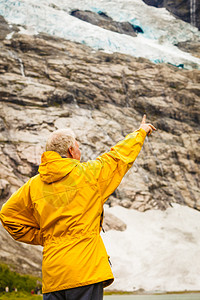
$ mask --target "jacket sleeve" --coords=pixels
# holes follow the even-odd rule
[[[36,245],[43,245],[42,236],[39,225],[33,215],[33,209],[31,200],[30,195],[29,180],[26,184],[22,186],[19,190],[15,192],[3,206],[0,212],[0,218],[2,223],[4,227],[13,238],[18,241]]]
[[[109,152],[102,155],[97,158],[96,161],[92,161],[90,166],[92,170],[93,174],[96,178],[98,182],[102,197],[104,203],[107,199],[114,191],[117,188],[126,172],[130,169],[139,153],[143,145],[146,135],[146,130],[140,129],[126,136],[125,139],[116,144]]]

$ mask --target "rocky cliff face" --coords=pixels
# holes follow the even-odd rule
[[[200,2],[196,0],[147,0],[143,0],[146,4],[154,6],[159,8],[164,7],[168,10],[173,14],[184,21],[185,21],[200,29]]]
[[[177,68],[171,65],[161,64],[156,65],[145,59],[133,57],[117,53],[111,54],[99,51],[95,51],[86,46],[45,35],[30,36],[17,33],[17,26],[11,39],[4,39],[10,30],[6,22],[2,19],[1,27],[0,58],[0,142],[1,167],[0,186],[1,204],[18,188],[32,176],[36,174],[48,134],[57,128],[72,127],[81,145],[83,160],[93,159],[104,152],[130,132],[138,128],[143,114],[146,113],[148,118],[158,129],[156,133],[146,140],[143,148],[133,167],[124,178],[120,186],[108,200],[110,206],[118,204],[128,208],[143,211],[150,209],[166,209],[173,201],[200,210],[199,192],[200,158],[198,149],[200,142],[199,136],[200,126],[199,106],[200,102],[200,70],[189,71]],[[5,257],[1,244],[1,260]]]

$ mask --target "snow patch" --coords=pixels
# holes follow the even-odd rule
[[[151,210],[143,213],[118,206],[112,207],[105,206],[105,211],[111,213],[119,218],[127,224],[127,229],[122,232],[111,230],[102,235],[107,251],[111,258],[115,280],[113,284],[107,289],[133,291],[140,289],[147,291],[170,291],[199,290],[200,282],[199,276],[200,272],[200,234],[200,212],[186,206],[181,206],[177,204],[173,204],[173,208],[169,208],[165,211]]]

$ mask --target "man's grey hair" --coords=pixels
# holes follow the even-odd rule
[[[62,156],[67,156],[68,149],[75,146],[75,140],[76,142],[75,136],[72,130],[68,129],[60,129],[51,133],[46,143],[46,151],[54,151],[61,155]]]

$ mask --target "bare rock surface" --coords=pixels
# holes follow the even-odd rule
[[[5,20],[1,15],[0,18],[0,40],[4,40],[4,39],[11,31],[9,27],[9,26]]]
[[[111,230],[122,231],[126,230],[127,227],[125,223],[119,218],[110,213],[106,212],[105,215],[103,225],[103,230],[106,231]]]
[[[127,208],[142,211],[157,209],[165,210],[172,202],[182,204],[200,210],[199,186],[200,172],[200,158],[198,149],[200,144],[200,116],[199,112],[200,98],[200,71],[196,70],[187,71],[170,65],[160,64],[156,65],[145,59],[128,56],[117,53],[111,54],[93,50],[89,47],[46,35],[29,36],[16,33],[9,39],[2,39],[0,43],[0,163],[1,170],[0,179],[0,190],[1,204],[8,199],[10,195],[31,177],[36,174],[47,136],[55,129],[71,127],[74,131],[81,146],[82,154],[82,160],[94,159],[139,126],[143,113],[146,113],[148,118],[159,130],[150,137],[146,139],[143,148],[133,167],[124,178],[120,186],[108,200],[109,206],[120,205]],[[29,270],[29,264],[25,260],[27,248],[22,246],[20,255],[5,254],[5,245],[0,242],[0,251],[1,259],[12,263],[16,256],[16,265],[18,257],[23,260],[24,269]],[[1,228],[1,237],[7,241],[9,249],[17,249]],[[35,269],[37,274],[41,251],[33,254],[37,260]],[[111,219],[108,223],[108,228],[114,226]],[[123,228],[123,223],[117,229]]]
[[[17,242],[10,237],[8,233],[4,230],[2,226],[0,226],[0,238],[1,242],[0,247],[0,262],[6,263],[10,266],[12,270],[17,272],[20,273],[28,274],[34,276],[41,277],[41,248],[43,247],[30,245],[23,243]]]
[[[127,22],[119,22],[112,20],[109,16],[102,12],[97,13],[89,11],[75,10],[71,12],[71,15],[76,17],[82,20],[97,26],[99,26],[108,30],[109,30],[123,34],[131,35],[132,36],[136,36],[138,31],[139,32],[143,32],[141,28],[138,26],[133,26],[131,23]]]
[[[177,45],[181,50],[192,54],[192,55],[197,57],[200,58],[200,40],[196,39],[198,40],[194,40],[183,42],[178,43]]]

